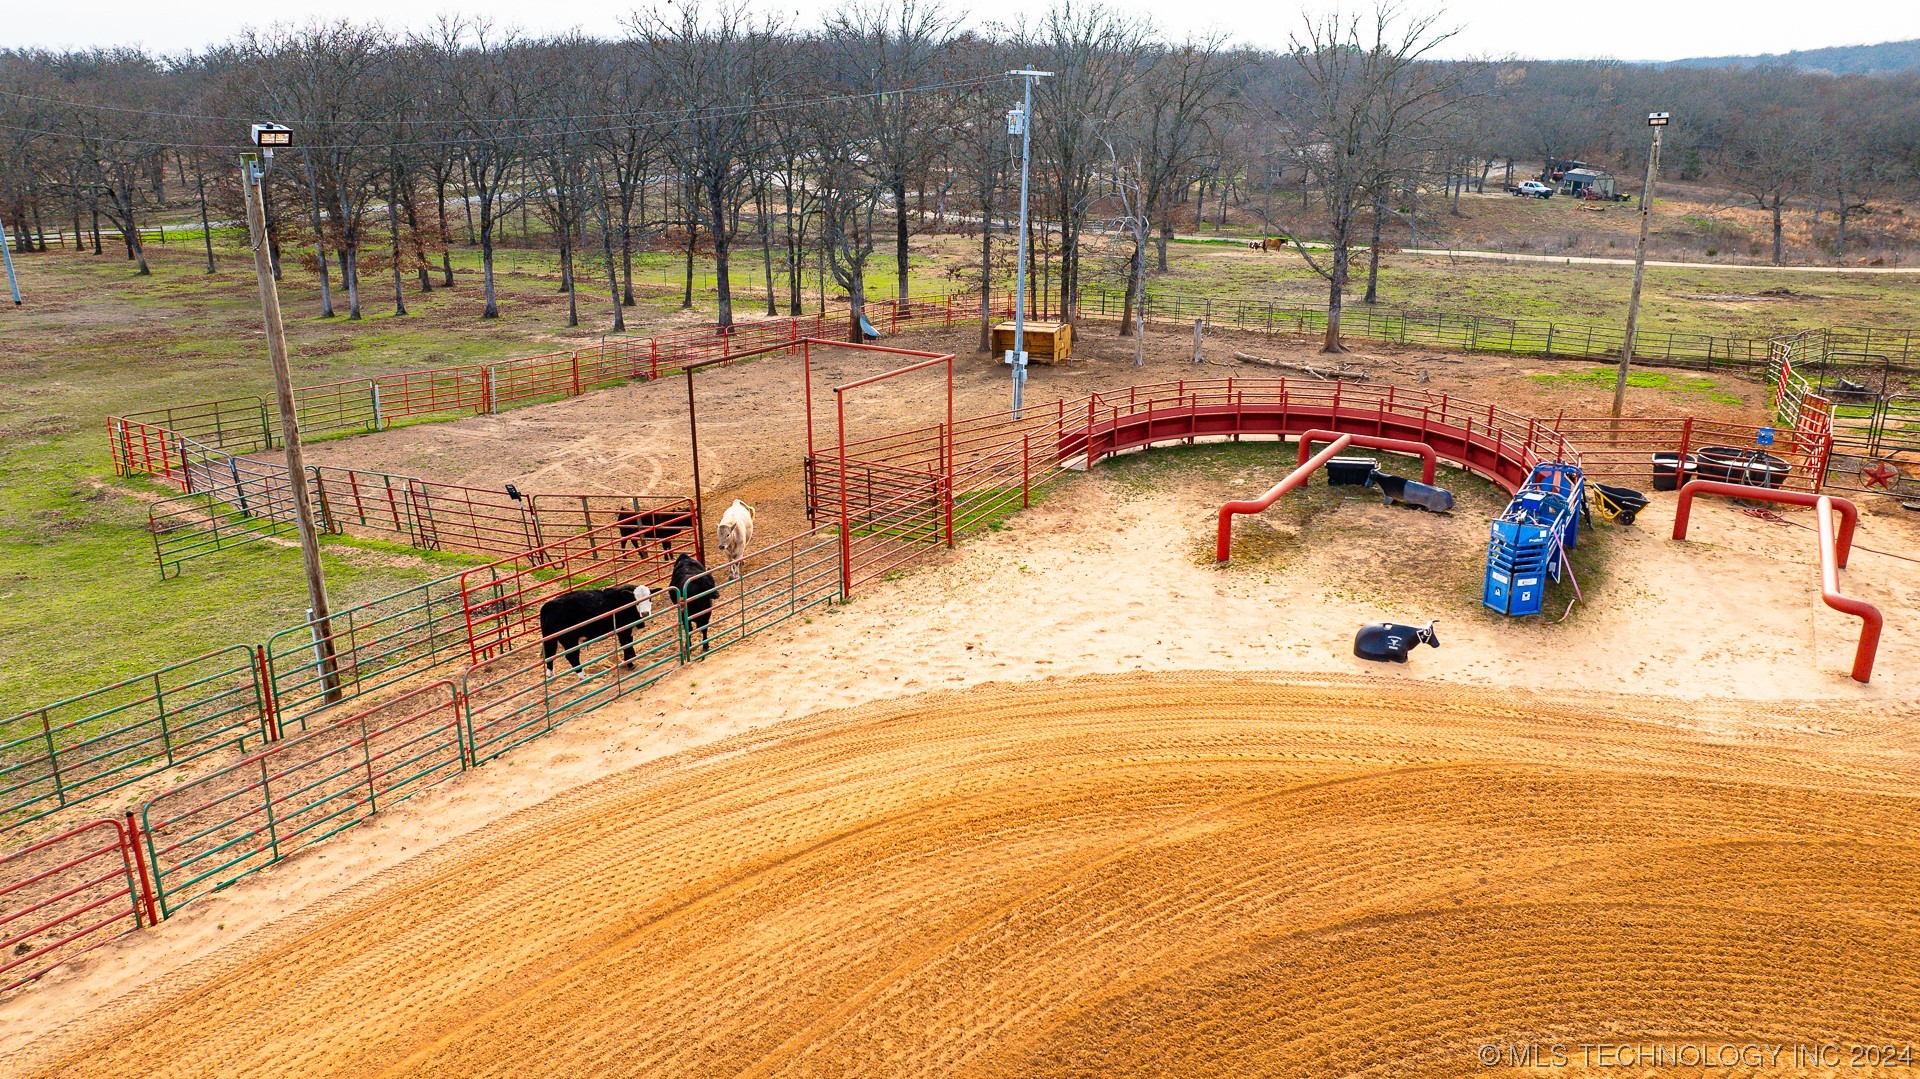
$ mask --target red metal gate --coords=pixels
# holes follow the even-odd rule
[[[150,895],[144,887],[137,844],[127,822],[106,818],[75,827],[0,858],[0,990],[12,989],[87,951],[158,920]]]

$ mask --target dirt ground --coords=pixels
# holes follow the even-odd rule
[[[1896,1046],[1919,1041],[1920,929],[1907,882],[1920,846],[1910,780],[1871,759],[1892,735],[1888,718],[1830,717],[1845,737],[1708,709],[1677,712],[1647,701],[1409,683],[1187,673],[1104,676],[937,693],[814,717],[689,751],[558,797],[254,934],[13,1064],[25,1076],[1023,1075],[1486,1075],[1482,1046],[1777,1045],[1858,1037]]]
[[[685,380],[615,387],[576,398],[450,423],[424,424],[312,445],[307,456],[314,463],[401,473],[470,486],[499,487],[511,481],[521,490],[639,495],[688,493],[692,486]],[[777,356],[700,373],[697,384],[701,479],[709,524],[734,497],[755,506],[758,541],[784,538],[805,528],[801,473],[807,430],[801,358]],[[1193,365],[1190,337],[1151,331],[1146,366],[1134,366],[1131,341],[1114,336],[1112,326],[1096,325],[1076,341],[1076,362],[1065,366],[1032,365],[1025,401],[1038,409],[1097,390],[1178,380],[1298,374],[1235,361],[1235,353],[1325,366],[1314,345],[1282,337],[1223,332],[1207,340],[1204,364]],[[1603,415],[1611,388],[1533,377],[1598,372],[1594,365],[1363,346],[1342,361],[1379,381],[1424,388],[1502,405],[1525,414]],[[945,404],[943,372],[925,371],[848,393],[848,438],[942,419]],[[955,416],[1002,412],[1010,406],[1009,370],[994,358],[976,353],[977,331],[901,335],[882,342],[889,346],[955,353]],[[1647,389],[1629,391],[1633,414],[1690,412],[1703,417],[1754,420],[1767,397],[1764,385],[1722,374],[1715,397]],[[820,446],[831,446],[835,436],[832,386],[914,362],[897,356],[833,349],[814,352],[814,426]]]
[[[1845,678],[1856,624],[1818,606],[1805,531],[1707,502],[1686,545],[1666,539],[1672,496],[1661,496],[1634,527],[1593,533],[1600,568],[1576,614],[1557,626],[1479,611],[1471,592],[1494,493],[1466,488],[1453,516],[1422,515],[1320,490],[1316,509],[1242,530],[1243,556],[1222,572],[1204,555],[1211,506],[1267,472],[1244,446],[1222,464],[1158,465],[1205,448],[1147,453],[1065,480],[1038,508],[843,607],[753,638],[90,956],[0,1004],[0,1037],[16,1074],[579,1074],[612,1070],[838,1074],[1024,1074],[1273,1073],[1466,1074],[1477,1041],[1778,1037],[1853,1030],[1909,1041],[1920,934],[1902,878],[1920,851],[1911,792],[1920,761],[1920,643],[1891,624],[1871,687]],[[1349,654],[1357,623],[1439,617],[1443,644],[1403,667],[1366,665]],[[1920,602],[1920,564],[1858,552],[1847,587],[1895,613]],[[1860,542],[1890,551],[1903,537],[1873,517]]]
[[[1899,509],[1871,505],[1845,585],[1889,615],[1872,686],[1846,678],[1858,623],[1819,605],[1808,513],[1767,520],[1703,501],[1686,544],[1669,540],[1673,496],[1660,494],[1634,527],[1603,526],[1583,536],[1584,598],[1561,622],[1503,619],[1476,605],[1488,520],[1504,501],[1490,486],[1456,475],[1456,512],[1429,516],[1323,486],[1237,527],[1234,564],[1211,564],[1212,510],[1284,473],[1292,447],[1255,443],[1147,451],[1056,481],[1038,506],[927,564],[698,663],[0,999],[0,1053],[10,1075],[1136,1074],[1478,1074],[1481,1043],[1920,1040],[1920,922],[1908,894],[1920,838],[1912,792],[1920,763],[1920,641],[1903,631],[1920,599],[1920,537]],[[329,462],[544,489],[671,491],[685,459],[679,382],[313,447]],[[709,373],[702,381],[702,468],[710,498],[759,497],[764,539],[797,527],[801,402],[756,389],[799,368],[781,359]],[[1539,380],[1509,361],[1360,352],[1386,376],[1524,409],[1593,412],[1593,388]],[[1177,340],[1141,375],[1109,341],[1081,369],[1037,371],[1030,401],[1192,373]],[[1356,625],[1437,618],[1442,646],[1386,667],[1350,655]],[[932,378],[899,401],[859,398],[854,424],[934,417]],[[1005,368],[963,358],[961,414],[999,404]],[[892,361],[833,358],[828,372],[865,375]],[[1728,382],[1749,403],[1698,409],[1749,415],[1761,391]],[[1637,409],[1669,410],[1673,395],[1635,391]]]

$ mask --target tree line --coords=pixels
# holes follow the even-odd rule
[[[1037,302],[1063,321],[1075,319],[1089,259],[1110,259],[1127,284],[1122,333],[1134,333],[1148,275],[1162,271],[1175,230],[1235,204],[1272,225],[1274,187],[1292,185],[1313,223],[1288,239],[1327,283],[1329,348],[1339,347],[1338,313],[1366,251],[1366,301],[1374,300],[1382,232],[1490,177],[1574,157],[1634,172],[1644,163],[1646,111],[1674,112],[1666,158],[1671,175],[1719,184],[1772,216],[1774,261],[1781,262],[1784,214],[1832,211],[1838,223],[1835,254],[1846,253],[1849,224],[1880,200],[1907,195],[1920,177],[1920,76],[1817,76],[1783,68],[1705,69],[1619,64],[1435,59],[1450,34],[1438,21],[1389,8],[1304,20],[1285,51],[1252,50],[1215,35],[1168,41],[1137,16],[1071,0],[1014,27],[970,28],[937,0],[850,0],[813,27],[754,12],[742,0],[712,0],[636,11],[619,40],[524,34],[452,15],[417,33],[340,20],[253,32],[194,54],[162,57],[134,49],[0,52],[0,212],[19,251],[46,250],[48,232],[101,252],[103,231],[146,274],[140,229],[159,208],[191,203],[202,226],[241,217],[235,165],[252,119],[287,123],[297,138],[269,175],[267,209],[275,266],[316,276],[321,314],[358,318],[372,288],[405,314],[408,294],[454,284],[453,247],[470,243],[481,264],[480,318],[498,317],[497,258],[512,215],[536,218],[557,255],[572,326],[591,305],[623,330],[637,253],[671,251],[686,260],[689,307],[695,256],[712,257],[720,326],[731,326],[741,303],[797,314],[810,269],[849,297],[849,333],[857,333],[875,258],[888,260],[899,296],[910,294],[909,236],[928,229],[977,237],[978,258],[963,283],[979,292],[983,324],[1010,269],[1019,163],[1007,116],[1020,91],[1011,69],[1051,70],[1034,88],[1031,247]]]

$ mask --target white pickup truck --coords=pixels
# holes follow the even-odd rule
[[[1513,195],[1543,199],[1550,199],[1554,193],[1552,188],[1543,183],[1533,180],[1528,180],[1520,183],[1509,189]]]

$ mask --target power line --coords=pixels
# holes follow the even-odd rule
[[[922,94],[979,85],[1004,79],[1004,75],[997,73],[972,78],[867,92],[783,98],[702,108],[638,113],[630,121],[624,113],[586,113],[567,116],[524,117],[487,117],[469,120],[413,122],[420,123],[482,125],[552,123],[605,120],[620,121],[609,127],[581,129],[586,134],[670,125],[742,113],[773,113],[812,106],[862,101],[894,95]],[[11,90],[0,90],[11,97],[78,109],[113,113],[149,119],[186,120],[213,123],[249,123],[259,117],[236,117],[128,107],[67,100]],[[385,128],[407,121],[354,119],[281,118],[277,121],[295,127],[340,127]],[[115,139],[126,144],[198,149],[232,149],[245,144],[237,143],[202,144]],[[67,132],[3,125],[8,130],[59,137],[87,138]],[[450,140],[439,143],[408,142],[408,145],[452,145],[468,140]],[[552,132],[533,132],[510,138],[545,138]]]

